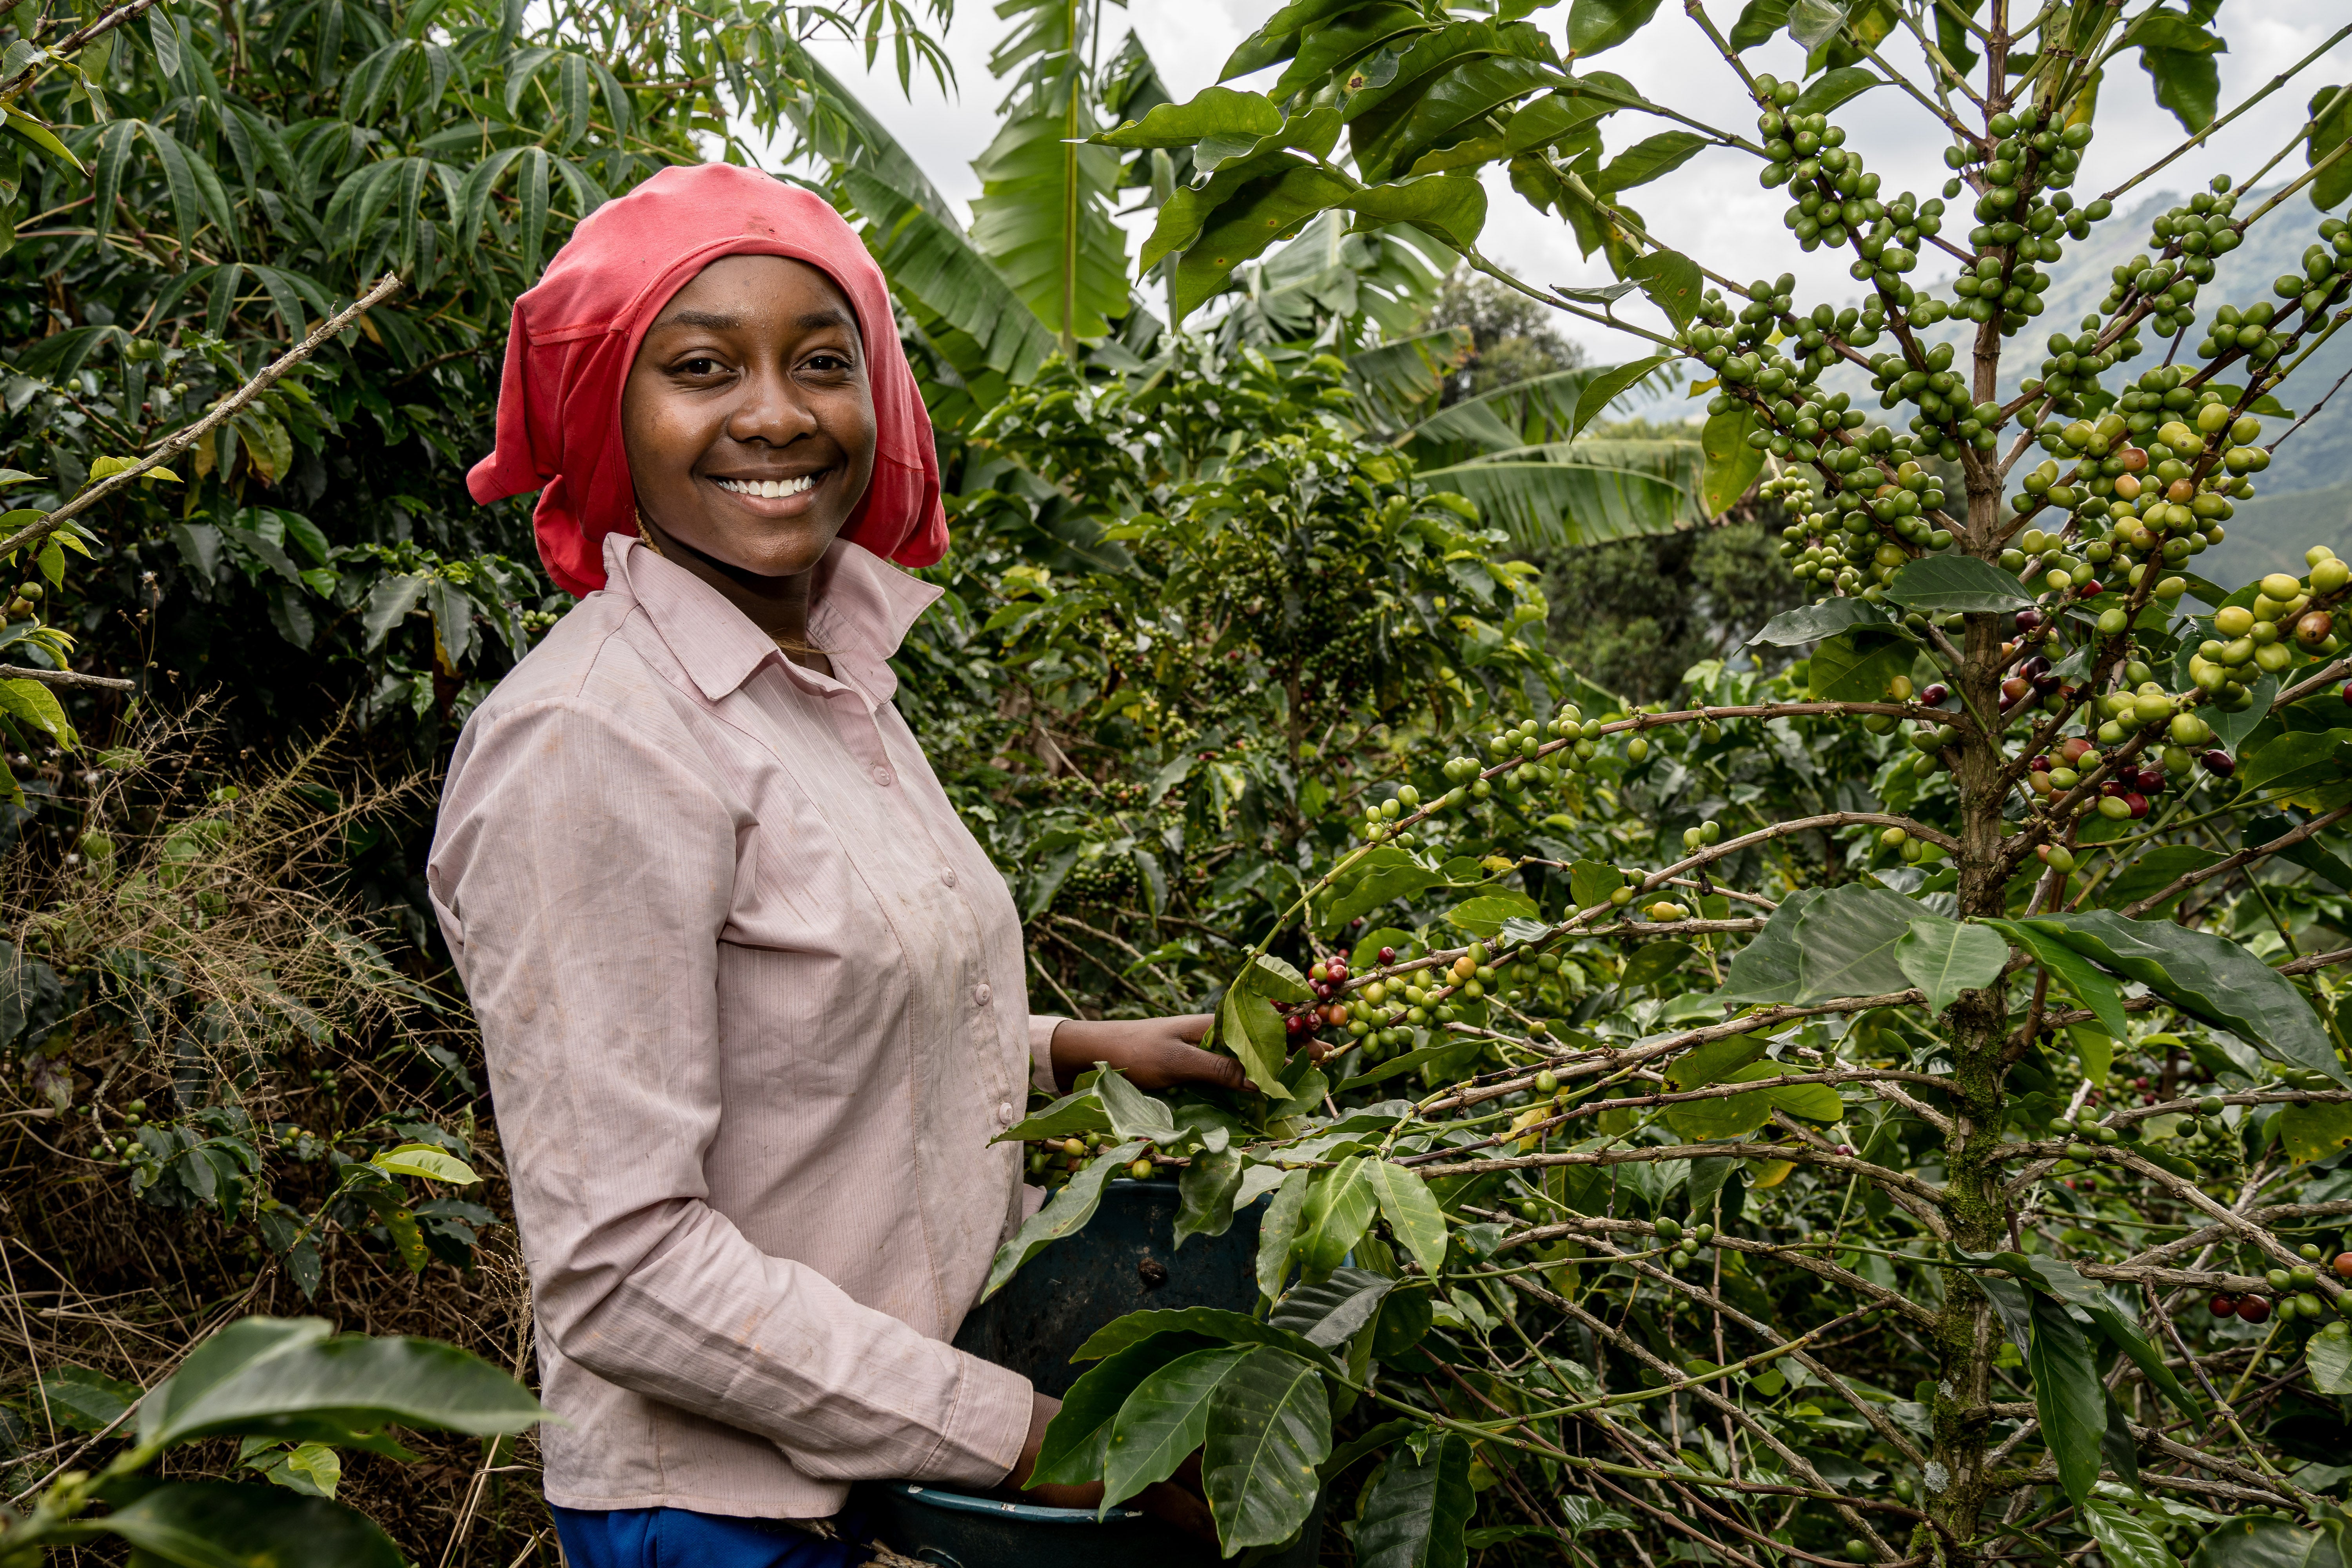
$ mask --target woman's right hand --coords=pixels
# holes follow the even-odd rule
[[[1058,1399],[1034,1392],[1032,1418],[1019,1456],[1002,1489],[1017,1500],[1048,1507],[1096,1510],[1101,1506],[1105,1488],[1098,1482],[1075,1486],[1055,1484],[1031,1487],[1026,1484],[1035,1468],[1046,1427],[1062,1405]],[[1204,1543],[1215,1544],[1215,1523],[1202,1489],[1199,1453],[1188,1457],[1172,1479],[1147,1488],[1132,1500],[1150,1516]]]

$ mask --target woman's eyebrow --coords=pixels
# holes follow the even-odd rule
[[[741,318],[732,313],[707,311],[688,309],[680,310],[666,318],[662,324],[694,327],[722,331],[734,329],[741,325]]]
[[[829,306],[805,312],[797,318],[796,324],[803,330],[815,330],[836,326],[856,331],[857,324],[852,316],[838,307]]]

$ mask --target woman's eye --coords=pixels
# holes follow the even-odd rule
[[[688,376],[698,377],[718,374],[721,367],[716,360],[708,357],[697,356],[683,363],[679,367],[681,373]]]
[[[855,368],[847,356],[835,352],[824,351],[811,356],[806,364],[808,369],[828,374],[838,374],[847,372]]]

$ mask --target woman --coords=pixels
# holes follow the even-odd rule
[[[668,169],[586,219],[513,313],[493,452],[469,477],[480,502],[539,488],[535,531],[547,569],[581,601],[473,714],[453,755],[428,873],[436,909],[481,1025],[540,1333],[546,1492],[574,1568],[668,1563],[833,1565],[863,1558],[783,1521],[826,1521],[856,1479],[901,1478],[969,1489],[1022,1486],[1057,1402],[947,1343],[976,1298],[993,1251],[1027,1213],[1017,1146],[989,1142],[1022,1116],[1028,1084],[1057,1090],[1098,1061],[1149,1087],[1240,1083],[1238,1064],[1197,1048],[1205,1017],[1097,1024],[1028,1015],[1020,924],[1003,880],[959,820],[898,713],[887,658],[937,591],[885,563],[930,564],[947,546],[933,443],[882,280],[856,237],[820,198],[750,170],[715,165]]]

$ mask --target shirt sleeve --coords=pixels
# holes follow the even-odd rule
[[[1053,1065],[1051,1050],[1055,1032],[1066,1019],[1060,1016],[1033,1015],[1030,1019],[1030,1037],[1034,1086],[1049,1096],[1060,1093]]]
[[[687,733],[636,733],[583,705],[541,701],[501,715],[459,749],[433,856],[432,879],[486,1042],[501,1136],[541,1329],[564,1356],[609,1383],[766,1436],[803,1475],[832,1480],[893,1478],[982,1487],[1000,1482],[1017,1458],[1034,1408],[1028,1382],[861,1304],[812,1268],[763,1253],[710,1204],[702,1164],[719,1121],[718,943],[732,906],[738,838],[752,825],[685,761],[698,751]]]

